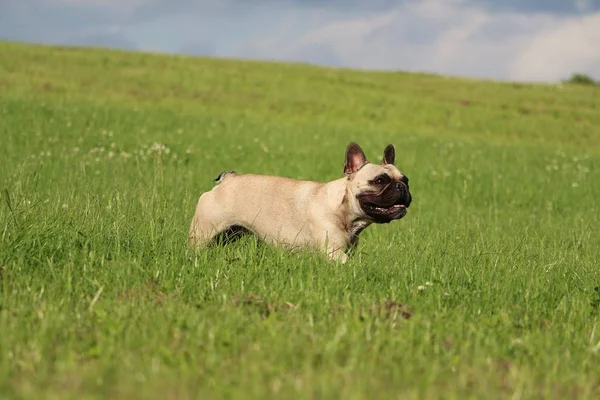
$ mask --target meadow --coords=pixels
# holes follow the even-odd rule
[[[276,398],[589,399],[600,397],[600,87],[578,85],[495,82],[399,72],[363,72],[303,65],[195,58],[100,50],[36,46],[0,42],[0,399]],[[193,251],[187,247],[187,231],[199,195],[213,186],[213,180],[223,169],[325,181],[342,177],[344,150],[349,141],[357,141],[372,161],[379,159],[386,144],[395,144],[397,165],[410,179],[414,201],[405,219],[365,230],[356,253],[346,265],[334,264],[311,252],[288,253],[248,237],[229,246]]]

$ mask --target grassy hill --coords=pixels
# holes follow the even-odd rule
[[[0,43],[0,393],[9,398],[247,398],[284,397],[357,398],[509,398],[597,398],[600,394],[600,219],[600,88],[587,86],[498,83],[421,74],[360,72],[290,64],[264,63]],[[223,169],[326,181],[342,176],[343,152],[348,141],[357,141],[375,162],[388,142],[396,145],[398,167],[410,177],[414,201],[405,220],[365,230],[357,254],[344,266],[329,263],[313,253],[285,253],[248,238],[227,247],[191,252],[186,245],[187,231],[197,198]]]

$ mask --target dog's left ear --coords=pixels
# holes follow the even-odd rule
[[[383,157],[382,162],[383,165],[388,164],[394,164],[395,160],[395,149],[393,145],[390,144],[385,148]]]
[[[356,172],[363,166],[368,162],[364,153],[364,152],[358,144],[354,142],[350,142],[347,147],[345,159],[344,172],[345,175],[350,175]]]

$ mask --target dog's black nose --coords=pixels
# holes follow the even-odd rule
[[[412,196],[408,191],[407,193],[407,197],[405,201],[405,207],[409,207],[412,201]]]
[[[400,181],[396,183],[396,186],[400,194],[401,199],[402,197],[402,202],[405,207],[409,207],[410,204],[412,200],[412,197],[409,190],[408,185],[404,182]]]

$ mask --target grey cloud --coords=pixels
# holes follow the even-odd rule
[[[20,24],[24,25],[28,28],[47,29],[55,30],[80,29],[92,26],[97,26],[107,24],[113,24],[120,20],[119,15],[113,11],[101,5],[72,4],[59,2],[55,3],[38,0],[31,0],[21,2],[17,1],[13,2],[0,3],[0,21],[2,21],[1,29],[8,29],[3,23],[12,23],[13,26]]]
[[[197,16],[199,20],[210,18],[221,15],[231,16],[242,15],[249,9],[256,6],[258,2],[253,5],[248,2],[243,2],[240,0],[220,0],[216,1],[208,0],[153,0],[136,7],[129,17],[130,23],[141,22],[145,22],[162,18],[166,16],[181,14],[193,14]]]
[[[341,62],[337,56],[333,47],[326,44],[309,44],[300,48],[295,55],[290,57],[294,61],[301,61],[326,66],[340,66]]]
[[[555,14],[577,14],[583,12],[592,12],[600,10],[600,0],[466,0],[462,3],[473,6],[478,6],[491,11],[500,11],[528,13],[539,13],[541,12]],[[368,1],[360,0],[281,0],[276,3],[285,6],[286,4],[306,8],[317,8],[328,10],[352,9],[361,12],[379,12],[392,10],[400,6],[409,5],[420,2],[422,0],[372,0]],[[267,1],[256,1],[252,4],[270,3]]]
[[[540,25],[532,22],[531,17],[515,15],[510,18],[494,18],[482,25],[473,36],[468,39],[481,42],[500,40],[503,40],[509,37],[520,37],[524,35],[528,35],[535,34],[536,31],[540,29]]]
[[[25,41],[47,43],[65,43],[81,33],[101,27],[111,26],[120,22],[119,16],[102,6],[90,6],[62,3],[49,3],[38,0],[25,0],[21,2],[0,2],[0,37],[10,39]]]
[[[183,45],[181,49],[180,48],[180,53],[190,55],[197,55],[212,56],[217,54],[217,50],[213,44],[209,42],[203,41],[190,41]]]
[[[495,0],[470,0],[470,4],[482,4],[492,11],[526,12],[527,13],[546,13],[562,15],[569,14],[578,14],[584,12],[592,12],[600,10],[600,0],[505,0],[501,1]]]
[[[137,50],[137,44],[130,40],[125,36],[119,33],[97,33],[95,34],[85,35],[75,40],[72,40],[67,44],[88,46],[128,50]]]
[[[411,14],[410,19],[399,15],[396,17],[396,21],[378,25],[365,34],[364,40],[368,42],[372,42],[376,43],[381,41],[402,43],[410,43],[411,46],[415,46],[433,44],[438,38],[440,33],[453,27],[457,22],[451,18],[437,18],[433,16],[426,17],[426,24],[423,19]]]

